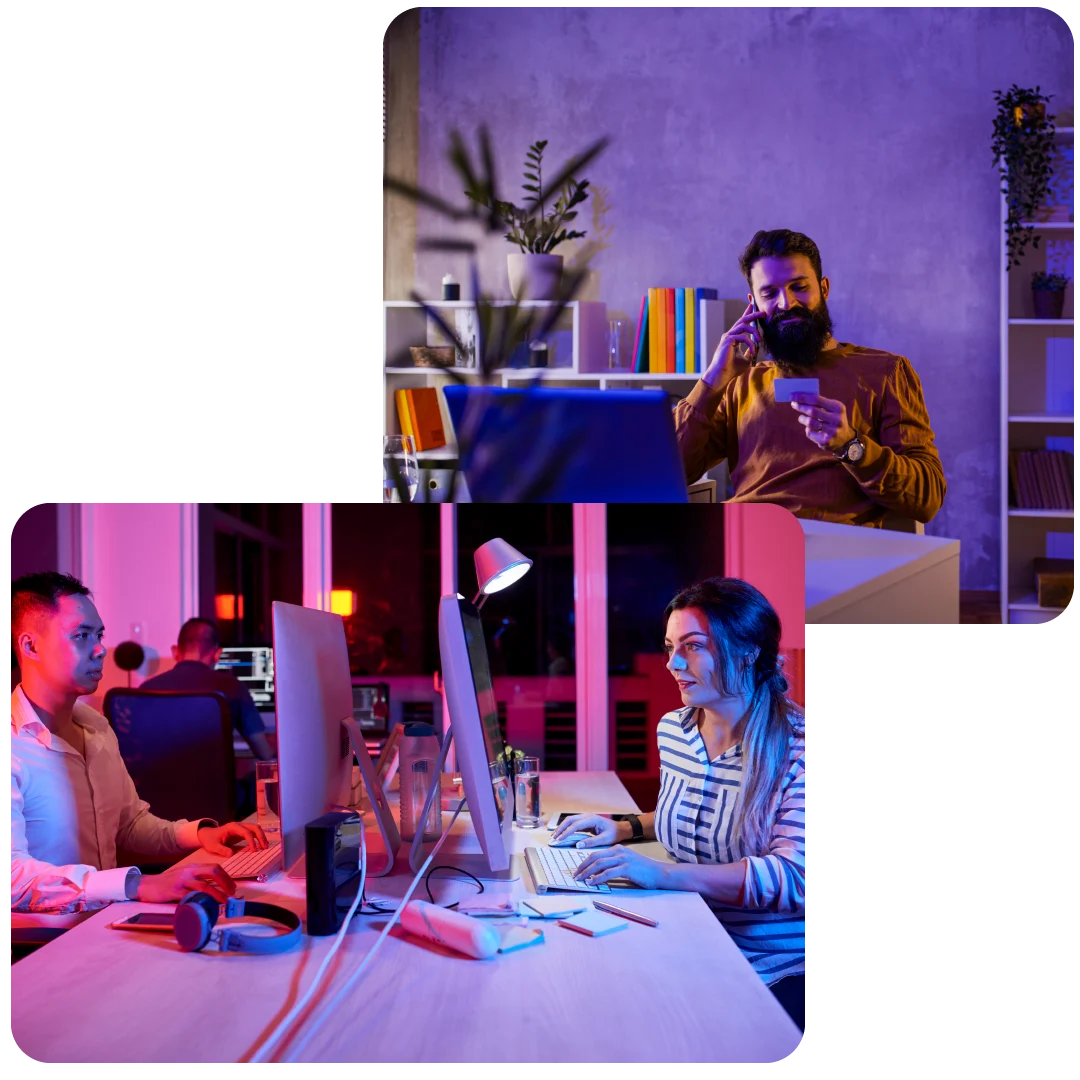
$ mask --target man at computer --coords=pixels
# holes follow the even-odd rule
[[[221,691],[229,702],[234,728],[241,734],[259,760],[271,760],[275,755],[268,742],[262,719],[248,689],[230,672],[214,669],[223,652],[215,623],[203,618],[191,618],[179,630],[177,644],[172,647],[174,667],[143,682],[140,688],[150,690]]]
[[[209,819],[170,821],[155,817],[139,797],[122,759],[116,737],[105,717],[77,698],[93,693],[101,680],[105,655],[104,627],[87,588],[70,575],[48,572],[24,575],[12,583],[12,640],[22,677],[11,698],[11,757],[12,789],[11,884],[13,912],[72,912],[92,909],[113,901],[131,899],[154,903],[179,902],[189,891],[202,890],[223,901],[236,890],[232,879],[216,864],[178,866],[156,875],[141,875],[137,868],[116,866],[118,847],[149,857],[179,856],[201,848],[215,855],[231,854],[229,842],[243,842],[264,849],[268,841],[258,825],[220,824]]]
[[[800,517],[879,527],[889,513],[928,523],[942,506],[946,485],[918,376],[905,356],[834,340],[828,307],[829,279],[823,276],[818,246],[806,235],[785,229],[757,232],[740,257],[740,266],[750,288],[750,305],[723,336],[705,373],[675,411],[676,432],[688,484],[726,458],[736,501],[778,503]],[[777,378],[818,379],[818,393],[794,392],[789,404],[778,404]],[[763,345],[771,359],[754,363]]]
[[[781,625],[775,610],[756,588],[737,578],[711,578],[684,589],[670,602],[665,613],[667,667],[678,685],[684,707],[662,716],[657,731],[662,783],[655,812],[618,821],[595,815],[571,815],[553,832],[553,842],[579,830],[594,833],[576,846],[600,849],[578,865],[574,876],[593,886],[622,878],[643,888],[694,891],[703,897],[751,965],[799,1027],[803,1027],[805,952],[805,721],[801,710],[789,700],[779,652]],[[652,860],[624,844],[641,839],[661,841],[671,859]]]

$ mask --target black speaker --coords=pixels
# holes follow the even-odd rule
[[[113,660],[117,667],[128,673],[128,686],[131,686],[131,672],[136,670],[144,663],[145,653],[141,645],[136,642],[126,641],[117,645],[113,651]]]

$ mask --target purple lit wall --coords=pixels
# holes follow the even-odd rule
[[[1072,116],[1073,40],[1063,20],[1045,9],[423,9],[420,52],[420,182],[460,202],[460,190],[444,159],[447,131],[455,125],[468,135],[483,121],[492,131],[501,181],[516,197],[526,146],[546,137],[552,167],[605,133],[615,142],[587,174],[596,193],[582,216],[592,236],[604,240],[588,297],[605,300],[611,313],[637,318],[641,294],[650,285],[712,285],[731,298],[746,293],[736,257],[756,229],[786,227],[806,232],[818,242],[832,286],[830,302],[838,338],[909,357],[922,379],[949,486],[945,505],[927,532],[961,538],[963,588],[998,587],[999,188],[989,149],[995,90],[1017,83],[1053,93],[1052,112]],[[422,252],[417,259],[418,289],[433,297],[447,268],[463,281],[465,262],[457,257]],[[508,296],[504,240],[486,245],[480,266],[484,288]],[[419,236],[445,226],[420,213]],[[589,216],[602,203],[609,208],[599,221]]]

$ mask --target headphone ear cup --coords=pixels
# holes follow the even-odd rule
[[[218,918],[220,908],[218,903],[214,898],[203,892],[196,891],[188,894],[177,907],[174,917],[174,934],[183,951],[197,951],[204,947],[209,939],[210,933]]]

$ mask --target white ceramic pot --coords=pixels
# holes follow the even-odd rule
[[[563,266],[563,256],[551,254],[516,253],[508,255],[508,270],[511,293],[516,300],[550,300],[555,297],[561,277]]]

